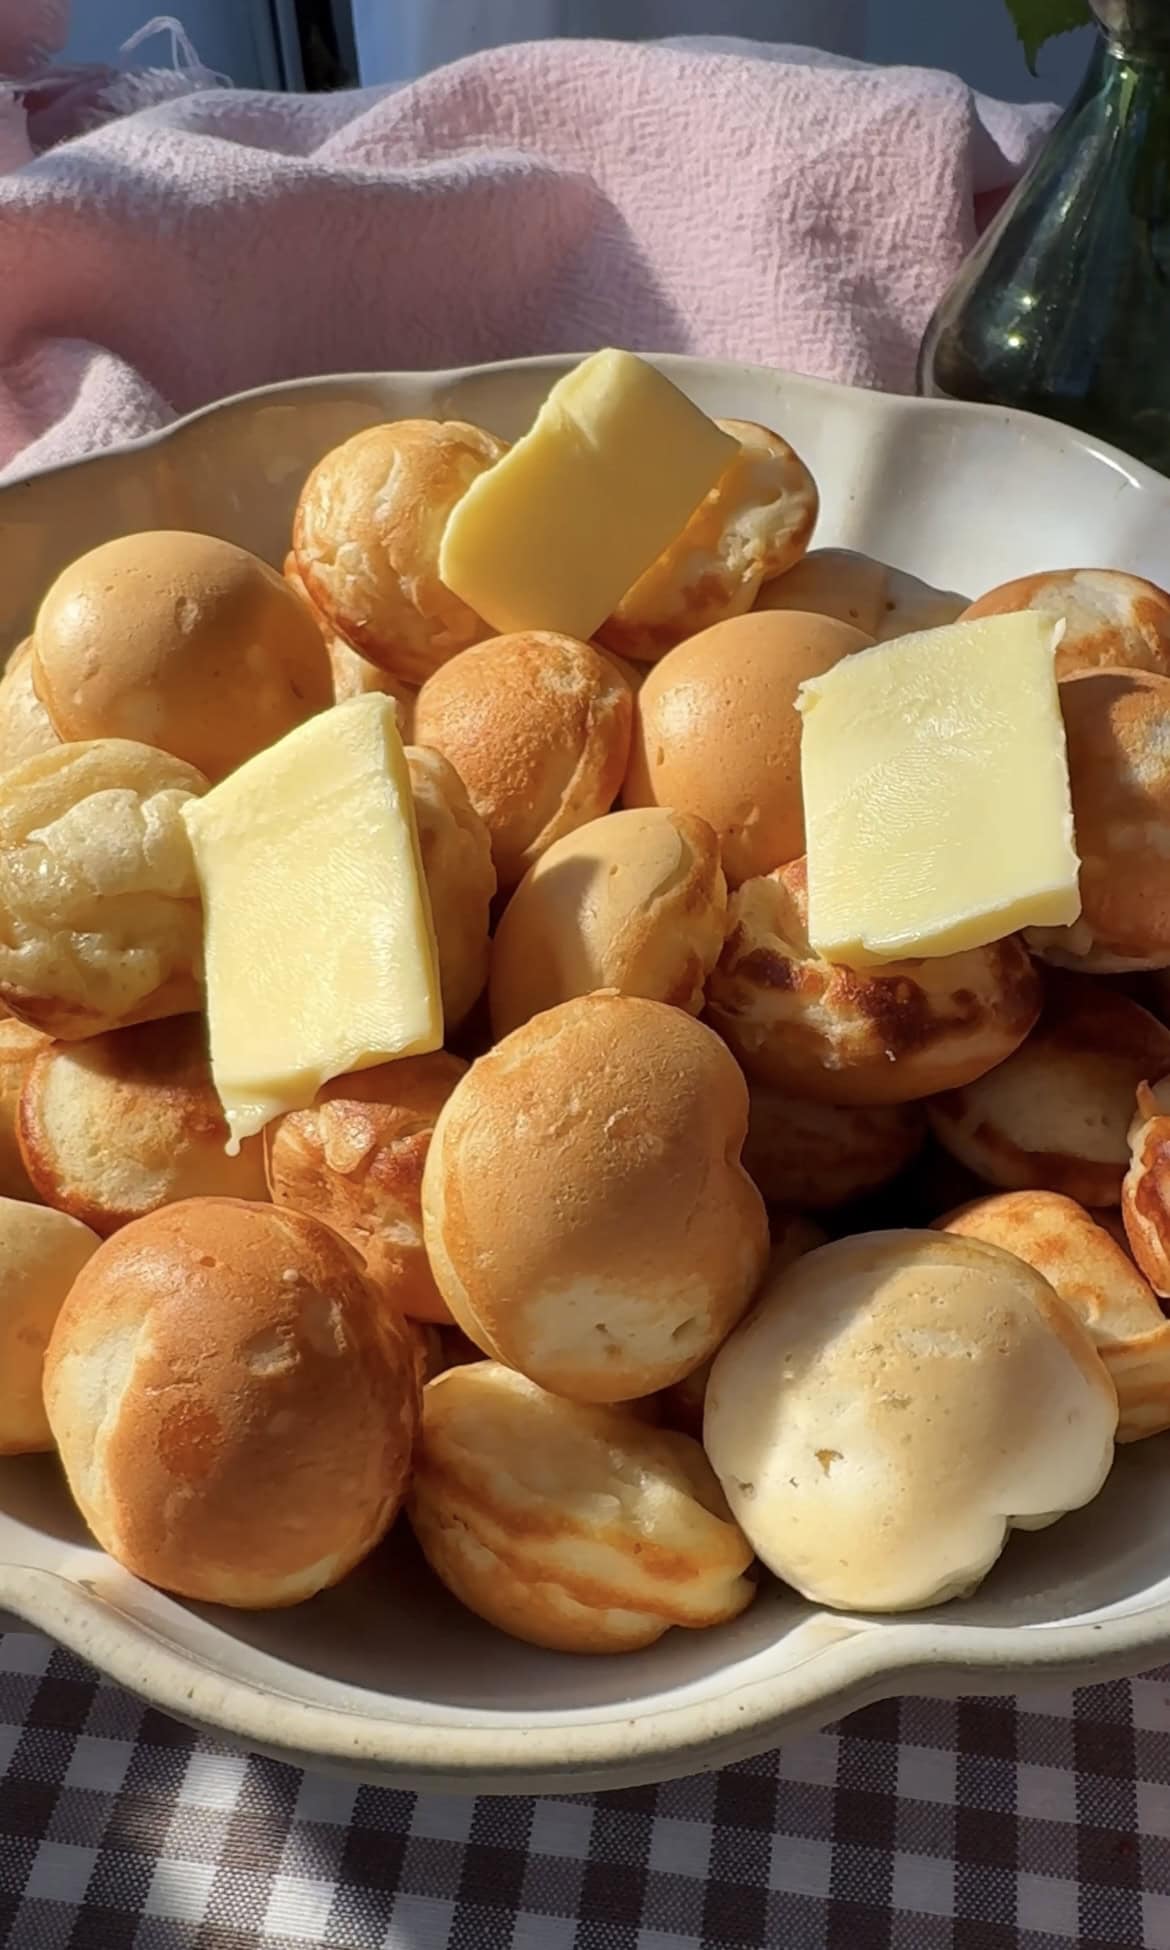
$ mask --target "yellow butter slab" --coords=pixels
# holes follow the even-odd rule
[[[282,1112],[308,1106],[329,1078],[442,1045],[443,1028],[435,939],[415,823],[409,777],[392,699],[376,694],[355,698],[313,718],[236,771],[191,808],[190,833],[205,906],[207,1004],[214,1080],[235,1146]]]
[[[947,625],[854,654],[802,686],[797,706],[803,715],[801,761],[807,843],[810,941],[829,960],[857,967],[892,959],[941,956],[976,947],[1028,926],[1067,926],[1081,912],[1066,751],[1054,666],[1057,629],[1034,613],[1021,613]]]
[[[612,349],[593,354],[553,387],[529,433],[472,483],[447,520],[438,562],[441,580],[500,633],[540,628],[589,639],[633,584],[677,534],[735,456],[739,446],[656,369],[632,354]]]

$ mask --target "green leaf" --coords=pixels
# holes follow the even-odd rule
[[[1008,8],[1024,50],[1029,70],[1034,74],[1036,70],[1036,59],[1040,49],[1048,39],[1088,24],[1092,18],[1088,0],[1007,0]]]

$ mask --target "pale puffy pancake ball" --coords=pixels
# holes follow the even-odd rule
[[[0,679],[0,773],[28,758],[52,749],[62,742],[33,685],[32,646],[30,638],[13,652]]]
[[[332,701],[331,677],[320,632],[279,573],[248,551],[216,537],[182,531],[156,531],[119,538],[82,555],[57,578],[40,607],[34,633],[33,680],[57,733],[68,739],[126,738],[161,748],[216,781]]]
[[[414,736],[418,744],[435,748],[453,765],[489,832],[499,887],[509,890],[553,842],[609,810],[619,792],[629,753],[634,698],[614,663],[592,646],[558,633],[533,631],[496,636],[446,664],[423,687],[417,699]]]
[[[938,1228],[958,1236],[980,1239],[1009,1251],[1039,1272],[1087,1328],[1115,1385],[1119,1403],[1118,1442],[1128,1442],[1170,1427],[1170,1330],[1152,1290],[1122,1246],[1083,1207],[1061,1195],[1041,1190],[999,1194],[976,1201],[938,1221]],[[1150,1390],[1153,1345],[1163,1348],[1158,1390]],[[1136,1388],[1135,1348],[1141,1354],[1142,1384]]]
[[[1085,670],[1064,679],[1060,686],[1080,873],[1081,915],[1070,927],[1029,930],[1029,944],[1047,959],[1090,973],[1113,973],[1170,966],[1170,679],[1144,670]]]
[[[897,1176],[919,1152],[926,1134],[926,1117],[919,1104],[837,1105],[802,1098],[790,1092],[749,1078],[749,1127],[743,1155],[745,1167],[767,1201],[808,1211],[827,1211],[873,1192]]]
[[[444,1020],[448,1033],[463,1023],[481,994],[488,979],[491,904],[497,887],[490,836],[454,767],[435,750],[411,745],[406,753],[421,854],[436,936]]]
[[[972,1592],[992,1567],[1013,1528],[1038,1529],[1094,1498],[1112,1466],[1117,1395],[1087,1331],[1041,1276],[1014,1256],[984,1242],[932,1232],[892,1231],[851,1236],[801,1258],[779,1276],[716,1358],[707,1391],[703,1441],[733,1512],[767,1568],[813,1602],[839,1609],[882,1612],[916,1609]]]
[[[295,554],[289,551],[283,565],[283,578],[307,606],[324,640],[330,666],[333,702],[338,703],[355,696],[371,694],[390,695],[397,707],[399,733],[405,742],[411,735],[414,691],[366,658],[333,629],[313,603],[297,568]]]
[[[754,606],[756,610],[796,610],[834,617],[861,629],[877,643],[945,625],[956,619],[966,608],[966,598],[952,591],[943,590],[864,554],[841,548],[825,548],[808,552],[794,567],[763,586]]]
[[[1113,569],[1065,569],[1032,574],[1001,584],[979,598],[963,612],[970,619],[1029,610],[1054,623],[1064,623],[1064,633],[1056,651],[1056,672],[1060,679],[1080,671],[1107,668],[1146,670],[1170,679],[1170,594],[1151,581]]]
[[[45,1404],[75,1502],[100,1545],[123,1566],[154,1585],[196,1601],[248,1608],[290,1606],[337,1582],[382,1539],[403,1500],[421,1410],[418,1340],[382,1310],[351,1249],[330,1229],[297,1213],[230,1199],[197,1199],[163,1208],[117,1233],[91,1258],[57,1319],[45,1363]]]
[[[0,944],[0,1001],[24,1020],[57,1038],[76,1039],[139,1021],[190,1011],[199,1006],[202,962],[202,909],[194,861],[182,814],[183,804],[206,791],[206,780],[196,769],[149,745],[110,739],[62,745],[0,775],[0,909],[7,918]]]
[[[629,767],[622,793],[625,806],[662,805],[703,818],[717,833],[728,883],[733,886],[802,855],[805,845],[800,770],[801,721],[795,706],[799,686],[871,641],[864,633],[834,619],[794,611],[741,616],[688,639],[655,665],[638,692]]]
[[[505,909],[492,944],[490,998],[493,1032],[498,1039],[545,1008],[604,987],[671,1003],[697,1015],[703,1007],[705,983],[723,945],[727,895],[715,833],[703,820],[667,808],[649,807],[609,813],[555,842],[529,870]]]
[[[37,1203],[38,1195],[30,1180],[20,1148],[18,1128],[20,1097],[28,1070],[39,1052],[51,1046],[51,1039],[13,1016],[0,1016],[0,1196]]]
[[[1136,1002],[1103,982],[1053,971],[1047,983],[1044,1011],[1028,1041],[998,1069],[936,1098],[927,1109],[937,1140],[986,1183],[1007,1190],[1040,1189],[1059,1192],[1089,1207],[1118,1205],[1130,1157],[1129,1134],[1139,1084],[1170,1071],[1170,1032]]]
[[[803,858],[771,874],[748,881],[731,897],[726,945],[708,983],[708,1020],[727,1042],[751,1078],[807,1098],[841,1106],[903,1103],[956,1087],[992,1069],[1019,1047],[1037,1019],[1043,997],[1039,978],[1019,936],[946,957],[891,963],[859,972],[825,961],[807,940],[807,871]]]
[[[274,1203],[301,1211],[332,1226],[362,1256],[368,1276],[384,1303],[396,1313],[446,1324],[451,1317],[434,1282],[423,1243],[421,1200],[422,1174],[436,1118],[467,1067],[458,1057],[440,1051],[384,1064],[326,1083],[312,1108],[281,1116],[264,1133],[269,1186]]]
[[[418,686],[450,657],[491,634],[488,624],[442,583],[438,568],[440,544],[449,514],[474,480],[506,453],[508,445],[475,425],[453,420],[407,419],[367,428],[325,455],[306,479],[296,510],[293,539],[297,568],[311,599],[332,630],[399,681]]]
[[[746,1575],[753,1553],[731,1515],[700,1445],[685,1435],[651,1428],[626,1409],[563,1400],[497,1363],[452,1367],[429,1384],[424,1394],[422,1432],[408,1506],[412,1526],[433,1572],[471,1611],[512,1636],[552,1650],[585,1653],[627,1653],[652,1644],[672,1626],[704,1628],[731,1620],[749,1605],[757,1587]]]
[[[0,1456],[50,1450],[54,1445],[43,1402],[42,1371],[45,1351],[58,1314],[77,1275],[100,1243],[87,1227],[62,1213],[7,1197],[0,1197]]]
[[[626,657],[649,663],[689,636],[749,610],[765,580],[786,570],[804,554],[815,525],[819,503],[816,485],[805,463],[779,434],[757,423],[723,419],[716,424],[740,443],[740,450],[673,541],[635,583],[597,634],[602,644]]]
[[[228,1130],[212,1080],[203,1018],[192,1014],[143,1024],[72,1043],[51,1043],[34,1056],[25,1077],[19,1107],[19,1141],[26,1168],[40,1198],[105,1235],[163,1205],[204,1195],[262,1199],[267,1195],[261,1139],[244,1139],[237,1156],[227,1156]]]
[[[747,1090],[739,1069],[715,1036],[686,1013],[657,1002],[605,992],[567,1002],[529,1021],[476,1062],[452,1093],[436,1124],[423,1182],[424,1237],[435,1280],[456,1322],[485,1352],[571,1399],[615,1402],[649,1394],[680,1379],[711,1353],[743,1312],[764,1268],[768,1237],[764,1203],[738,1161],[747,1123]]]

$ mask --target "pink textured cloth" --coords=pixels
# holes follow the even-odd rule
[[[611,343],[745,360],[900,390],[911,387],[916,347],[930,311],[976,235],[977,202],[1015,180],[1052,112],[988,102],[951,76],[910,69],[879,69],[752,43],[640,45],[552,41],[479,54],[404,88],[315,98],[221,90],[188,96],[110,124],[0,175],[0,465],[15,473],[122,439],[225,393],[284,377],[348,369],[427,368]]]

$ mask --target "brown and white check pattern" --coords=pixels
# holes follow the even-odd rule
[[[421,1796],[317,1776],[216,1745],[140,1704],[40,1637],[0,1634],[0,1944],[7,1950],[741,1950],[1116,1950],[1170,1950],[1170,1670],[1132,1682],[1002,1701],[906,1699],[875,1706],[755,1761],[655,1788],[543,1799]]]

